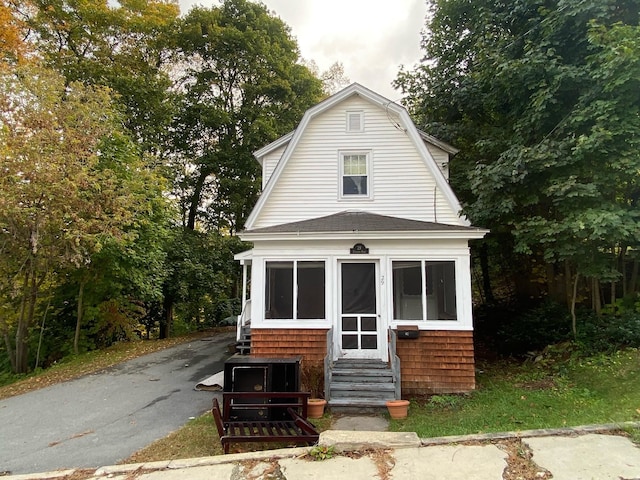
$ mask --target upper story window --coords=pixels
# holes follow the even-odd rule
[[[346,111],[346,131],[352,133],[358,133],[364,131],[364,112],[360,111]]]
[[[370,154],[367,152],[340,152],[341,198],[370,198]]]

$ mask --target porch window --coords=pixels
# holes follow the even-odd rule
[[[457,320],[456,298],[455,261],[432,261],[420,260],[418,261],[396,261],[392,262],[393,278],[393,312],[395,320]]]
[[[370,192],[369,155],[363,151],[356,153],[341,153],[340,157],[341,169],[341,198],[364,197],[370,197]]]
[[[267,261],[266,265],[265,286],[265,319],[325,319],[325,264],[321,261]]]

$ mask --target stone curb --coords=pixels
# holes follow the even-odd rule
[[[640,422],[629,421],[627,422],[589,425],[551,429],[543,429],[492,433],[482,434],[475,434],[426,438],[420,438],[421,446],[431,446],[474,441],[479,442],[497,440],[538,437],[579,435],[584,434],[624,430],[626,428],[640,429]]]
[[[555,436],[565,436],[621,430],[628,428],[640,429],[640,422],[629,422],[589,425],[556,429],[545,429],[426,438],[418,438],[416,432],[365,432],[329,430],[321,434],[320,444],[334,446],[339,453],[366,448],[413,448],[468,442],[484,442],[495,440]],[[104,477],[108,478],[137,471],[146,472],[183,469],[201,466],[221,465],[250,460],[276,460],[306,456],[311,447],[296,447],[256,452],[251,452],[185,459],[107,466],[96,468],[91,478]],[[79,468],[40,473],[11,475],[1,478],[9,480],[52,480],[83,471],[91,471],[91,468]],[[367,440],[358,440],[358,434],[366,434]]]

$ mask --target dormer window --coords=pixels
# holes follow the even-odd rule
[[[371,196],[370,179],[370,156],[369,152],[341,152],[340,155],[341,198],[368,198]]]
[[[359,133],[364,131],[364,112],[360,111],[347,111],[346,116],[346,131],[349,133]]]

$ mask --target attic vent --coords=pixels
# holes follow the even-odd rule
[[[347,112],[347,132],[363,132],[364,128],[364,117],[363,112]]]

